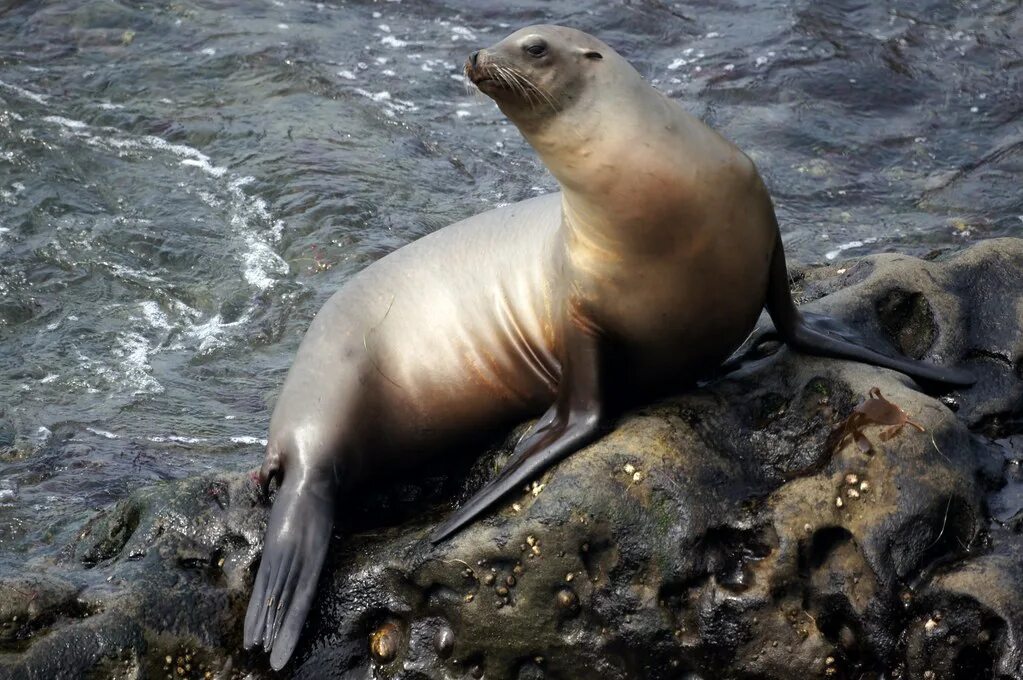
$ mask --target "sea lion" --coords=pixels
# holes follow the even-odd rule
[[[973,379],[964,371],[883,355],[814,329],[792,302],[781,241],[770,197],[753,163],[736,147],[652,87],[613,49],[590,35],[565,27],[534,25],[470,56],[464,72],[516,125],[558,181],[563,191],[500,208],[456,223],[393,252],[354,276],[323,306],[306,333],[273,412],[261,483],[280,482],[245,623],[245,647],[262,643],[276,669],[292,654],[313,596],[330,537],[336,498],[379,472],[422,460],[473,435],[545,412],[518,444],[506,468],[431,536],[440,541],[493,505],[502,495],[593,440],[622,409],[689,385],[725,360],[748,337],[765,305],[782,339],[798,351],[883,365],[927,382],[967,386]]]

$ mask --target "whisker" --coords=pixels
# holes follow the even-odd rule
[[[539,97],[556,112],[559,110],[558,104],[549,92],[535,83],[524,74],[515,69],[509,69],[511,72],[521,84]]]
[[[522,85],[515,77],[514,71],[502,65],[494,65],[503,82],[507,84],[509,88],[518,93],[528,100],[528,97]]]
[[[538,98],[534,101],[533,95],[537,94],[536,90],[528,80],[522,74],[512,70],[511,75],[519,86],[519,89],[522,93],[524,97],[530,104],[532,108],[536,108],[534,104],[538,104],[541,100]]]
[[[489,69],[489,75],[504,87],[512,91],[523,98],[534,111],[541,104],[548,106],[554,112],[559,112],[561,103],[547,90],[533,81],[524,73],[510,65],[489,61],[487,65]],[[468,79],[468,67],[462,70],[466,74],[467,87],[471,85],[477,95],[483,94],[478,87]]]

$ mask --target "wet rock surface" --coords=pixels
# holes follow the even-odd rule
[[[602,440],[567,460],[449,542],[433,548],[425,538],[455,498],[466,498],[502,465],[508,444],[436,477],[390,486],[351,501],[336,534],[303,640],[282,678],[793,678],[1023,678],[1023,395],[1023,240],[992,240],[955,255],[936,254],[926,261],[892,254],[797,272],[794,286],[806,309],[832,315],[876,347],[946,363],[965,363],[980,378],[975,387],[936,398],[897,373],[857,364],[805,357],[761,341],[758,357],[724,378],[626,415]],[[55,564],[27,565],[24,574],[0,577],[0,678],[134,678],[271,677],[263,655],[241,652],[241,623],[267,517],[250,477],[209,476],[141,490],[90,519]],[[856,416],[858,405],[873,397],[898,406],[908,421],[900,428]]]

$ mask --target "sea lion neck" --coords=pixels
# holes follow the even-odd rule
[[[551,117],[542,125],[516,125],[558,182],[564,195],[563,208],[575,229],[583,229],[607,242],[626,246],[646,228],[633,222],[643,221],[648,207],[637,206],[636,196],[651,193],[641,190],[642,179],[656,172],[657,182],[663,177],[683,178],[689,171],[680,161],[685,143],[679,136],[688,126],[684,112],[674,103],[651,88],[636,74],[634,82],[614,83],[614,96],[608,96],[608,88],[588,88],[572,109]],[[670,202],[680,183],[665,182],[662,190],[655,193],[658,201]]]

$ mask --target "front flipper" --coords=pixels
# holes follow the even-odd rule
[[[541,438],[549,433],[557,420],[558,410],[559,406],[557,400],[523,435],[517,443],[511,457],[509,458],[508,465],[512,465]]]
[[[789,287],[783,247],[779,235],[776,240],[770,268],[766,306],[778,333],[787,345],[798,351],[812,355],[852,360],[899,371],[911,377],[924,387],[967,387],[975,384],[976,378],[966,370],[945,367],[904,357],[891,357],[854,343],[835,334],[832,328],[828,328],[829,319],[818,315],[802,315],[792,299]]]
[[[292,655],[310,608],[329,543],[334,519],[334,485],[332,480],[301,481],[293,483],[286,478],[275,499],[268,523],[261,561],[246,614],[244,628],[244,647],[250,649],[258,644],[270,653],[270,666],[279,671]],[[290,479],[300,479],[299,475],[291,474]]]
[[[565,335],[564,356],[562,362],[562,374],[556,403],[520,441],[505,468],[488,484],[431,534],[430,542],[437,543],[447,538],[488,510],[510,491],[540,474],[556,462],[572,454],[598,438],[603,421],[603,404],[600,389],[600,366],[599,335],[571,324]]]

